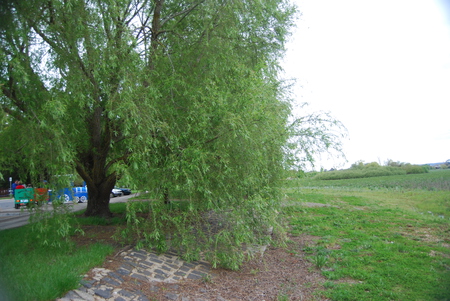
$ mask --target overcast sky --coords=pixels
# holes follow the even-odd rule
[[[359,160],[384,163],[388,159],[416,164],[443,162],[450,158],[450,0],[291,0],[297,5],[302,14],[297,22],[297,27],[287,46],[288,50],[284,66],[286,76],[298,79],[293,93],[298,103],[307,102],[310,109],[328,111],[347,127],[349,136],[344,142],[344,149],[348,162],[337,159],[323,159],[319,165],[327,169],[333,167],[345,168]]]

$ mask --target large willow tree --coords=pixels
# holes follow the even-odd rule
[[[28,169],[49,168],[56,174],[74,168],[87,183],[89,194],[88,215],[110,216],[108,204],[111,189],[127,167],[132,165],[134,178],[142,184],[152,185],[167,194],[173,185],[185,185],[192,192],[228,194],[239,198],[268,184],[276,176],[283,158],[282,147],[286,140],[286,119],[289,113],[287,104],[279,99],[279,85],[276,79],[276,61],[282,51],[292,12],[282,1],[121,1],[44,0],[40,1],[7,1],[2,8],[1,105],[7,119],[2,134],[15,138],[8,145],[8,156],[18,155]]]
[[[0,57],[1,154],[36,176],[43,174],[60,175],[75,170],[87,184],[89,199],[86,216],[111,216],[109,205],[110,191],[120,177],[128,177],[138,187],[147,188],[162,205],[176,190],[189,204],[189,212],[196,212],[197,208],[209,208],[227,213],[240,211],[242,215],[227,222],[235,228],[264,230],[270,219],[266,212],[274,209],[275,183],[279,178],[286,162],[287,148],[294,141],[291,136],[299,133],[304,150],[333,146],[333,135],[314,125],[319,119],[313,118],[312,128],[298,120],[289,126],[291,111],[278,76],[278,60],[282,55],[295,10],[284,0],[184,0],[40,0],[30,1],[10,0],[1,2]],[[163,228],[199,234],[185,225],[197,219],[184,213],[168,218],[153,207],[145,237],[149,241],[164,242]],[[239,242],[236,235],[227,238]],[[170,227],[161,220],[172,221]],[[182,238],[180,244],[189,247]]]

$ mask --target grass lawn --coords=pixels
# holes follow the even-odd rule
[[[77,287],[84,274],[91,268],[101,265],[106,256],[111,253],[113,247],[96,243],[84,248],[77,248],[69,242],[62,242],[59,246],[43,245],[36,237],[37,233],[31,231],[31,225],[19,228],[0,231],[0,289],[0,300],[20,301],[25,300],[53,300],[65,292]]]
[[[317,243],[294,251],[306,253],[316,266],[328,280],[317,294],[335,300],[450,300],[450,191],[434,189],[418,189],[412,183],[419,180],[417,175],[399,176],[339,181],[333,181],[332,185],[326,181],[315,182],[308,179],[296,180],[286,185],[286,201],[285,213],[289,216],[292,234],[307,234],[317,236]],[[432,179],[436,179],[437,186],[450,179],[450,172],[446,172],[419,175],[429,182],[427,186],[432,187]],[[380,187],[373,183],[386,185],[389,181],[407,184],[400,186]],[[322,204],[327,206],[304,206],[311,203]]]

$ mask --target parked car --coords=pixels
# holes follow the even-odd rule
[[[123,196],[122,195],[122,191],[119,189],[113,188],[115,189],[112,189],[110,196],[111,197]]]
[[[115,188],[121,190],[123,195],[130,195],[132,193],[131,189],[127,188]]]

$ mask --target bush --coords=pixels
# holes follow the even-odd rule
[[[342,179],[363,178],[385,176],[400,175],[404,175],[407,173],[405,169],[387,166],[381,166],[375,167],[374,165],[370,165],[363,168],[351,169],[336,171],[326,172],[317,174],[314,178],[320,180],[338,180]]]
[[[406,174],[415,174],[428,173],[429,171],[427,167],[426,166],[416,165],[407,164],[407,165],[402,166],[401,168],[406,171]]]

